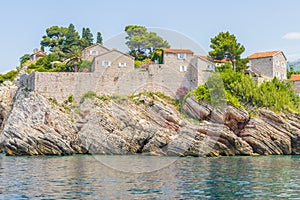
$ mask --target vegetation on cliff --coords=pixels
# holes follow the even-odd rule
[[[241,72],[235,72],[230,68],[220,69],[220,73],[217,73],[212,76],[205,85],[200,86],[190,93],[191,94],[195,95],[196,99],[200,101],[205,100],[210,101],[214,105],[222,105],[222,103],[229,103],[235,106],[244,108],[251,107],[258,108],[263,107],[278,111],[300,112],[300,100],[293,90],[290,83],[286,81],[281,81],[275,78],[271,81],[263,83],[259,85],[253,81],[251,77]]]

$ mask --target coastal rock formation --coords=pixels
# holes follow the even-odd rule
[[[13,85],[12,82],[6,81],[0,86],[0,130],[2,130],[5,123],[11,111],[14,100],[14,97],[18,88],[16,87],[18,86]]]
[[[152,96],[141,95],[129,98],[121,97],[98,98],[94,97],[83,100],[78,104],[67,102],[60,104],[52,100],[47,99],[35,92],[31,92],[20,89],[15,98],[12,110],[7,118],[1,137],[1,144],[7,155],[66,155],[86,153],[93,154],[117,154],[121,155],[130,154],[162,155],[179,156],[214,156],[253,155],[258,154],[262,155],[281,154],[300,154],[300,116],[293,114],[278,114],[262,108],[253,119],[247,111],[230,106],[214,108],[207,103],[200,104],[192,98],[187,99],[180,113],[169,100],[156,95]]]
[[[16,95],[12,110],[8,118],[2,133],[1,136],[1,143],[7,155],[70,155],[76,152],[76,139],[77,133],[75,128],[72,124],[71,119],[61,110],[53,108],[48,100],[34,92],[28,92],[23,90],[19,90]]]

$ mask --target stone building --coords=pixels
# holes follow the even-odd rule
[[[30,55],[30,59],[31,61],[35,61],[38,60],[38,59],[43,57],[47,55],[43,52],[44,51],[37,49],[39,48],[35,48],[33,51],[33,54]]]
[[[113,49],[113,50],[105,52],[97,56],[95,56],[93,62],[91,71],[93,72],[97,72],[103,74],[104,72],[105,71],[110,70],[109,74],[116,73],[119,71],[123,73],[124,71],[133,70],[134,68],[134,58],[131,56],[115,49]]]
[[[190,65],[193,67],[194,71],[191,72],[191,80],[196,80],[195,83],[195,85],[193,85],[193,88],[195,88],[200,85],[202,85],[206,83],[213,72],[215,72],[215,63],[212,61],[206,56],[194,56],[194,57],[191,61]]]
[[[177,90],[184,87],[189,90],[195,89],[199,85],[205,83],[209,77],[215,70],[214,63],[201,56],[194,55],[194,52],[188,49],[164,49],[163,64],[152,64],[146,69],[134,67],[134,58],[129,55],[115,49],[111,50],[98,44],[85,49],[83,53],[83,58],[89,60],[93,61],[91,72],[38,72],[22,77],[21,81],[23,85],[42,94],[47,97],[55,98],[58,102],[66,100],[68,96],[73,95],[76,101],[80,100],[83,94],[89,91],[93,91],[100,95],[111,95],[116,94],[123,95],[127,95],[145,91],[161,92],[175,98]]]
[[[262,52],[255,53],[249,56],[248,56],[250,68],[249,66],[248,71],[251,71],[256,73],[268,80],[272,79],[276,77],[281,80],[286,80],[287,78],[287,60],[283,52],[279,50],[278,51]]]
[[[194,53],[194,52],[188,49],[164,49],[163,56],[163,64],[171,66],[178,69],[178,71],[185,73],[187,70],[191,60],[192,60]]]
[[[110,51],[111,50],[107,48],[100,44],[95,44],[86,48],[82,51],[82,58],[83,60],[87,60],[92,61],[94,58],[95,57],[102,54]]]
[[[291,81],[293,84],[293,88],[296,93],[296,94],[300,96],[300,74],[294,74],[296,75],[291,75],[290,79],[288,80]]]

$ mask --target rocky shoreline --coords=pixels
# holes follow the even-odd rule
[[[107,99],[95,98],[87,99],[80,103],[61,105],[54,101],[48,99],[37,93],[23,89],[19,89],[10,83],[0,87],[0,114],[1,130],[0,141],[1,147],[7,155],[61,155],[84,154],[106,154],[111,155],[116,154],[120,155],[137,154],[173,156],[230,156],[241,155],[245,156],[256,155],[281,155],[300,154],[300,116],[296,114],[278,114],[266,109],[257,110],[255,117],[249,115],[248,111],[230,106],[225,106],[221,108],[214,108],[206,103],[200,104],[192,98],[187,99],[180,112],[167,100],[157,96],[151,97],[140,95],[130,99],[118,97]]]

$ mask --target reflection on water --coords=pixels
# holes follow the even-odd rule
[[[248,157],[193,158],[177,158],[175,162],[156,171],[144,173],[128,173],[113,169],[99,162],[99,159],[116,167],[127,164],[125,158],[130,162],[138,161],[148,168],[157,166],[157,160],[163,163],[162,157],[132,156],[105,156],[96,159],[92,156],[50,157],[7,157],[0,154],[0,199],[123,199],[205,199],[209,198],[216,199],[243,198],[259,199],[266,198],[270,199],[277,198],[300,198],[300,157],[290,156]]]

